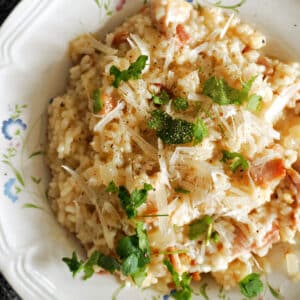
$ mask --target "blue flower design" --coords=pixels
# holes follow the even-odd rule
[[[15,119],[10,118],[10,119],[3,121],[1,130],[2,132],[2,133],[7,140],[12,140],[14,136],[16,136],[20,135],[21,131],[22,129],[22,131],[26,130],[27,126],[21,119]]]
[[[15,178],[11,178],[5,183],[4,188],[4,195],[8,197],[12,202],[16,202],[18,199],[18,195],[17,197],[16,191],[15,193],[13,189],[15,186],[16,180]]]

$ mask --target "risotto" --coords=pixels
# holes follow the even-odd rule
[[[300,228],[299,218],[300,166],[300,91],[299,64],[285,63],[265,55],[261,50],[267,43],[265,36],[240,20],[238,16],[215,7],[194,7],[186,1],[153,0],[136,15],[130,18],[102,41],[89,34],[79,37],[70,43],[70,55],[72,62],[66,94],[55,98],[49,106],[47,161],[52,173],[48,194],[58,221],[77,237],[86,250],[88,259],[86,263],[79,261],[74,253],[72,259],[64,258],[74,275],[83,268],[87,279],[95,272],[108,271],[142,287],[155,286],[160,289],[174,287],[179,295],[189,290],[189,280],[200,281],[202,273],[210,273],[219,283],[228,288],[242,282],[244,276],[258,272],[256,258],[266,256],[273,244],[280,242],[295,243],[295,237]]]

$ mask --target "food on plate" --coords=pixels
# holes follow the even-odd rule
[[[52,176],[49,186],[49,197],[58,221],[77,237],[86,250],[88,259],[84,262],[75,255],[63,259],[74,275],[83,270],[86,280],[96,272],[104,271],[117,274],[121,278],[142,287],[155,286],[160,289],[172,288],[176,290],[172,297],[178,299],[189,299],[192,292],[190,281],[201,281],[202,274],[210,273],[225,289],[239,284],[242,294],[250,298],[263,291],[256,257],[265,257],[273,245],[281,241],[293,244],[299,228],[300,154],[300,93],[299,64],[288,63],[266,56],[262,50],[267,41],[265,36],[240,20],[236,14],[216,7],[193,7],[190,3],[181,0],[171,1],[153,0],[137,14],[126,21],[101,41],[88,34],[79,37],[70,43],[71,69],[66,93],[56,98],[49,106],[48,138],[49,144],[47,157]]]

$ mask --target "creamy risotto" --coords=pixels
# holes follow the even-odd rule
[[[257,258],[266,256],[273,245],[281,241],[293,244],[299,228],[300,156],[300,93],[299,64],[285,63],[265,55],[261,50],[268,43],[265,36],[240,20],[236,14],[214,7],[194,7],[185,1],[155,0],[100,41],[90,34],[82,35],[70,43],[70,55],[72,62],[66,94],[56,98],[49,106],[48,140],[49,146],[47,157],[52,176],[49,188],[50,202],[59,222],[77,237],[87,251],[87,263],[78,260],[74,253],[72,259],[64,259],[74,274],[83,268],[86,278],[99,271],[108,271],[142,287],[155,286],[161,289],[173,287],[178,295],[189,291],[189,280],[200,281],[203,273],[210,273],[219,283],[228,288],[235,285],[248,275],[257,272]]]

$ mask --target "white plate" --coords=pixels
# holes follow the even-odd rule
[[[44,145],[45,112],[49,99],[63,92],[68,69],[67,47],[69,41],[78,35],[87,32],[108,31],[134,12],[143,4],[143,0],[129,0],[120,12],[116,12],[116,5],[122,1],[100,0],[102,8],[97,7],[94,0],[23,0],[0,30],[0,89],[1,93],[0,110],[0,196],[0,264],[1,270],[23,299],[60,299],[64,300],[89,299],[109,299],[120,284],[111,276],[97,276],[86,282],[79,279],[73,280],[65,265],[61,261],[62,256],[68,256],[78,246],[57,223],[48,206],[45,194],[47,182],[47,173],[41,151]],[[249,0],[241,9],[242,16],[273,38],[269,48],[270,53],[279,55],[283,58],[300,59],[300,0],[295,0]],[[277,262],[281,269],[270,277],[273,286],[281,288],[288,300],[299,300],[300,286],[289,281],[284,276],[285,270],[283,257],[278,257]],[[118,299],[152,299],[153,291],[139,291],[135,289],[124,289]],[[207,290],[212,299],[217,299],[217,290],[211,284]],[[24,208],[24,203],[32,203],[44,209]],[[232,294],[231,299],[241,299],[241,295],[237,292]],[[265,292],[265,299],[273,299],[269,292]],[[107,16],[107,9],[112,10],[112,16]]]

